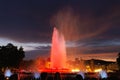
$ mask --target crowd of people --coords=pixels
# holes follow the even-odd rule
[[[24,77],[19,77],[21,76],[17,73],[13,74],[12,75],[8,77],[3,74],[0,74],[0,80],[120,80],[118,77],[110,76],[108,78],[108,74],[104,71],[100,71],[102,72],[99,72],[99,77],[91,77],[85,76],[87,75],[83,72],[80,72],[73,75],[66,74],[64,75],[58,72],[50,74],[46,72],[39,73],[35,73],[34,74],[32,73],[28,73],[22,75],[28,75]]]

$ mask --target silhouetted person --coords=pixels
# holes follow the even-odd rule
[[[84,80],[85,78],[85,73],[82,71],[81,71],[77,73],[77,75],[81,75]]]
[[[109,79],[107,80],[120,80],[120,79],[117,78],[119,77],[111,76],[107,78]]]
[[[52,76],[50,76],[46,79],[49,80],[54,80]]]
[[[56,72],[54,78],[54,80],[61,80],[61,77],[59,72]]]
[[[84,80],[83,77],[79,74],[77,74],[76,77],[77,80]]]
[[[18,80],[18,75],[16,74],[14,74],[10,76],[9,80]]]
[[[41,75],[41,80],[47,80],[47,74],[48,76],[47,72],[42,72]]]
[[[76,80],[76,78],[71,76],[66,76],[64,80]]]
[[[99,80],[96,78],[92,78],[89,80]]]
[[[3,74],[0,74],[0,80],[4,80],[5,78]]]
[[[100,78],[99,80],[108,80],[108,78],[101,78],[103,79]],[[116,80],[116,79],[115,78],[115,80]]]

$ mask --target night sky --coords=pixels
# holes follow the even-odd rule
[[[24,58],[28,60],[30,59],[34,59],[38,57],[48,57],[50,56],[50,52],[52,35],[53,28],[56,27],[64,35],[66,42],[67,51],[67,55],[68,59],[72,59],[76,57],[80,57],[84,59],[96,58],[99,59],[110,60],[114,61],[117,57],[118,52],[120,52],[120,0],[18,0],[0,0],[0,46],[5,45],[8,43],[12,43],[16,46],[20,47],[21,46],[24,48],[26,57]]]

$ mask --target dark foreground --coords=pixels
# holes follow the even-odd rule
[[[21,72],[23,73],[18,73],[14,74],[10,77],[8,78],[3,76],[5,75],[1,74],[0,75],[0,80],[115,80],[120,80],[120,72],[108,73],[108,78],[101,79],[98,75],[98,73],[85,73],[85,78],[83,79],[83,77],[82,76],[77,74],[78,73],[45,73],[47,72],[39,73],[35,73]]]

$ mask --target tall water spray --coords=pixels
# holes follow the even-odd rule
[[[66,68],[66,49],[64,37],[62,33],[58,32],[59,31],[55,28],[54,28],[52,37],[52,41],[51,54],[51,68],[61,69]]]

